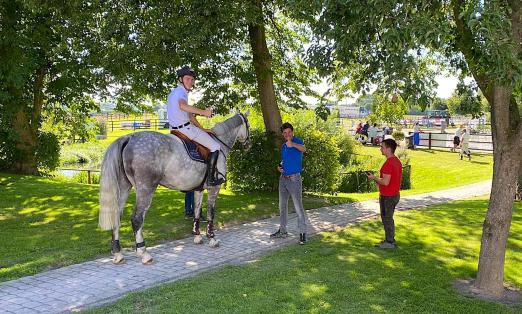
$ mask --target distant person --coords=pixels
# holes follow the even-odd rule
[[[467,155],[468,159],[471,160],[471,153],[469,149],[470,132],[466,129],[463,129],[460,141],[461,150],[460,155],[460,160],[463,160],[463,156],[466,155]]]
[[[456,152],[456,150],[460,145],[460,138],[462,135],[463,125],[460,125],[460,126],[455,132],[453,140],[453,147],[451,150],[452,152]]]
[[[386,136],[391,133],[390,130],[391,129],[387,126],[383,126],[382,129],[380,129],[382,133],[382,138],[381,140],[389,137]]]
[[[443,119],[442,118],[441,123],[440,129],[442,134],[446,133],[447,123],[445,119]]]
[[[418,122],[415,122],[415,124],[413,128],[413,147],[415,150],[416,146],[419,146],[420,144],[420,136],[421,130],[420,126]]]
[[[374,145],[375,145],[375,139],[377,135],[378,130],[377,125],[375,122],[372,127],[371,125],[368,129],[368,136],[371,144]]]
[[[356,134],[360,134],[362,133],[362,129],[363,127],[361,122],[360,121],[357,125],[355,132]]]
[[[298,217],[298,227],[300,235],[299,240],[299,244],[305,244],[306,240],[306,214],[302,202],[302,180],[301,175],[303,154],[306,150],[303,140],[294,136],[293,127],[290,123],[286,122],[281,127],[282,134],[286,142],[282,145],[281,152],[281,164],[276,168],[281,174],[279,180],[279,197],[280,225],[279,229],[274,233],[270,235],[270,238],[283,238],[288,236],[287,227],[288,205],[289,196],[291,197],[294,205],[295,211]]]
[[[386,158],[386,160],[381,168],[379,177],[377,177],[372,173],[368,173],[368,179],[375,181],[378,186],[380,195],[379,198],[380,212],[385,234],[385,239],[375,246],[384,249],[392,249],[396,247],[395,234],[395,226],[393,217],[396,205],[397,205],[400,199],[400,190],[402,175],[402,165],[399,159],[394,154],[397,147],[397,142],[393,139],[385,139],[381,144],[381,152]]]
[[[368,136],[368,130],[370,126],[370,125],[368,121],[363,125],[362,133],[367,136]]]

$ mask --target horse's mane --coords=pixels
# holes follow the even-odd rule
[[[239,114],[237,114],[232,117],[222,122],[216,124],[212,129],[212,130],[217,136],[226,134],[230,133],[233,129],[239,126],[243,123],[243,121]]]

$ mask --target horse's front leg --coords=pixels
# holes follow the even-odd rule
[[[140,257],[143,264],[151,264],[153,260],[152,256],[147,252],[142,232],[143,225],[146,213],[150,206],[154,190],[146,189],[139,189],[136,193],[136,203],[133,214],[131,218],[131,222],[136,241],[136,252],[139,258]]]
[[[201,244],[203,243],[203,239],[200,233],[200,223],[202,208],[203,191],[195,191],[194,194],[194,220],[193,224],[192,233],[195,237],[194,238],[194,243],[197,244]]]
[[[215,239],[214,226],[214,222],[216,206],[216,200],[220,190],[220,185],[216,186],[212,186],[208,187],[208,202],[207,200],[208,206],[208,222],[206,232],[209,239],[209,247],[219,247],[219,240]]]

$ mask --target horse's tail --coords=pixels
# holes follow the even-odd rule
[[[99,227],[103,230],[111,230],[118,227],[120,223],[121,208],[119,208],[120,192],[119,180],[123,176],[125,176],[122,157],[122,150],[127,144],[131,136],[124,136],[115,141],[108,147],[103,160],[100,178],[100,200],[99,223]]]

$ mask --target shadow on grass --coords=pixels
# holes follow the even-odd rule
[[[477,164],[486,165],[490,164],[489,162],[485,162],[475,161],[473,160],[469,162],[472,162],[470,163]]]
[[[0,282],[80,262],[110,253],[111,232],[98,229],[98,202],[99,186],[60,182],[53,181],[46,178],[0,174],[0,238],[5,239],[0,257]],[[152,204],[145,221],[144,234],[147,245],[151,246],[164,242],[189,236],[192,222],[184,219],[184,195],[179,192],[161,188],[155,193]],[[277,193],[234,194],[226,191],[221,193],[217,201],[216,223],[220,226],[249,221],[278,214],[278,204]],[[132,248],[134,244],[134,237],[130,223],[130,219],[136,196],[131,193],[123,215],[120,231],[122,248]],[[306,208],[314,208],[352,200],[346,197],[327,197],[305,196],[303,200]]]
[[[441,205],[418,211],[400,212],[396,216],[398,249],[383,251],[372,246],[382,238],[382,225],[377,219],[346,229],[338,233],[324,233],[316,237],[305,246],[290,246],[244,266],[228,266],[221,270],[205,273],[194,278],[132,294],[114,304],[92,311],[96,313],[118,313],[123,312],[138,313],[144,309],[156,313],[188,313],[211,312],[250,313],[294,313],[298,312],[367,313],[383,312],[400,313],[520,313],[522,307],[511,306],[464,297],[454,291],[452,283],[455,278],[469,278],[475,275],[480,243],[481,225],[487,205],[486,201],[478,200]],[[522,229],[522,214],[520,205],[514,216],[506,263],[506,278],[513,284],[522,286],[522,274],[515,267],[519,266],[522,251],[511,244],[520,240]],[[205,288],[205,302],[201,302],[201,294],[193,292]]]

